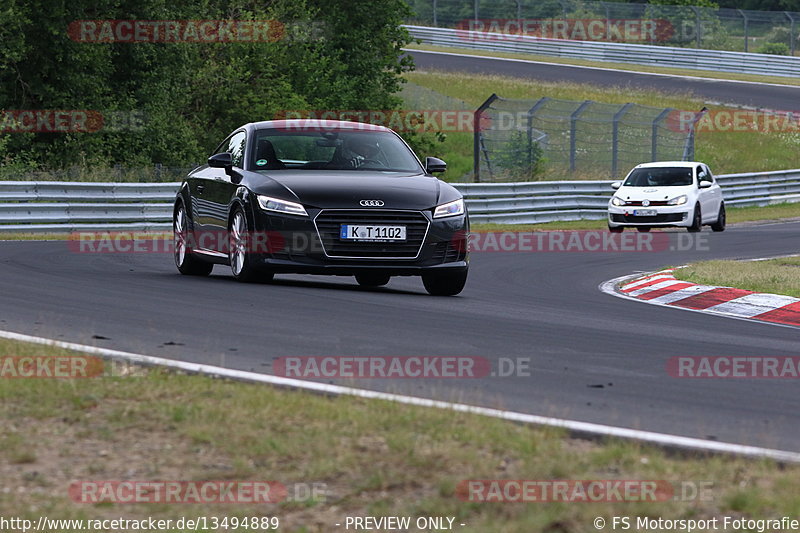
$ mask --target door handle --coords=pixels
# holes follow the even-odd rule
[[[201,194],[202,194],[205,188],[205,186],[203,185],[198,185],[197,188],[198,193]]]

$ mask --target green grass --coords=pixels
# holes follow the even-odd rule
[[[763,261],[742,261],[720,260],[708,261],[691,264],[674,272],[675,278],[701,284],[734,287],[757,292],[770,293],[786,295],[800,298],[800,257],[790,257]]]
[[[464,100],[476,108],[493,92],[507,99],[526,99],[533,102],[543,97],[574,100],[590,100],[606,103],[621,104],[629,102],[656,107],[668,107],[684,110],[698,110],[706,105],[713,111],[727,108],[723,106],[707,105],[699,96],[690,93],[663,92],[625,87],[604,87],[564,82],[554,82],[487,75],[430,71],[415,71],[405,75],[409,81],[446,95]],[[712,132],[702,131],[696,135],[696,159],[706,162],[716,174],[779,170],[800,167],[800,132],[722,131]],[[460,132],[448,132],[446,140],[440,146],[437,155],[448,161],[447,181],[459,182],[470,177],[472,172],[472,134]],[[586,173],[567,176],[559,169],[547,169],[541,179],[607,179],[606,175]]]
[[[790,77],[731,73],[716,71],[699,70],[680,68],[659,67],[644,65],[578,59],[532,54],[497,52],[492,52],[467,48],[437,46],[425,44],[416,44],[406,47],[411,49],[446,52],[488,57],[510,58],[561,64],[604,68],[625,71],[656,73],[680,76],[700,77],[725,80],[750,81],[760,83],[769,83],[785,85],[800,85],[800,80]]]
[[[207,505],[200,514],[208,516],[279,516],[282,531],[330,531],[347,516],[382,515],[417,516],[454,516],[464,532],[591,531],[594,517],[630,516],[709,517],[741,512],[754,518],[796,514],[800,506],[800,466],[725,456],[675,454],[634,442],[613,440],[601,442],[572,438],[560,430],[516,424],[480,416],[349,397],[331,397],[151,369],[129,376],[66,380],[42,379],[0,379],[0,423],[4,429],[0,450],[0,471],[8,491],[0,492],[0,516],[78,518],[152,517],[163,519],[198,515],[198,505],[162,504],[75,504],[67,497],[67,486],[74,480],[274,480],[294,488],[294,483],[317,483],[325,490],[312,500],[268,505]],[[591,503],[482,503],[461,501],[455,491],[460,481],[470,479],[637,479],[676,482],[712,482],[704,499],[688,501]],[[2,355],[65,355],[65,350],[0,340]]]

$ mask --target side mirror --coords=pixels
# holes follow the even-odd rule
[[[620,181],[614,181],[616,182],[612,182],[610,186],[611,186],[612,189],[616,190],[620,188],[622,184]]]
[[[712,186],[712,182],[710,181],[700,181],[699,184],[699,188],[703,189],[708,188],[709,188]]]
[[[208,165],[213,168],[221,168],[228,169],[233,166],[232,160],[232,156],[230,152],[224,152],[222,153],[215,154],[208,158]]]
[[[229,152],[224,152],[213,155],[208,158],[208,165],[213,168],[223,168],[228,176],[230,176],[232,183],[237,184],[241,183],[242,176],[240,173],[233,170],[232,154]]]
[[[425,166],[426,172],[430,174],[435,173],[445,172],[447,167],[446,163],[442,160],[434,157],[426,157]]]

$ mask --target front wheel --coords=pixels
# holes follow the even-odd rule
[[[229,261],[232,273],[236,280],[245,282],[262,281],[268,281],[272,278],[273,274],[258,268],[250,249],[252,240],[250,239],[251,235],[248,231],[247,221],[244,212],[241,208],[237,208],[232,217],[229,230]]]
[[[650,232],[651,228],[649,227],[637,227],[637,230],[640,232]]]
[[[191,249],[191,241],[189,228],[190,224],[186,211],[182,203],[181,203],[175,212],[173,219],[174,251],[174,258],[176,266],[180,273],[184,275],[201,276],[208,276],[211,272],[213,268],[213,264],[201,260],[195,257]]]
[[[711,226],[712,231],[716,232],[720,232],[725,230],[726,226],[726,213],[724,203],[721,203],[718,215],[717,221],[713,224]]]
[[[611,226],[609,224],[608,228],[610,232],[615,233],[621,233],[624,231],[624,227],[622,226],[617,227]]]
[[[692,225],[686,228],[690,232],[700,232],[702,227],[702,217],[701,210],[699,204],[695,206]]]
[[[435,272],[423,274],[422,279],[424,287],[429,294],[435,296],[451,296],[459,294],[463,289],[466,283],[468,273],[468,269],[452,272]]]

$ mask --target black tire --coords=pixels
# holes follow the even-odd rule
[[[624,231],[624,227],[621,226],[617,227],[608,226],[609,231],[613,233],[621,233]]]
[[[468,269],[453,272],[431,273],[423,274],[422,279],[424,287],[429,294],[435,296],[451,296],[459,294],[463,289],[466,283],[468,273]]]
[[[238,207],[234,209],[229,225],[229,241],[228,254],[232,274],[237,281],[245,282],[270,281],[274,274],[258,267],[250,250],[251,236],[248,229],[246,213]]]
[[[726,226],[726,213],[724,203],[721,203],[720,208],[718,215],[717,221],[713,224],[711,226],[712,231],[717,232],[721,232],[725,230]]]
[[[390,280],[390,276],[385,274],[364,273],[354,275],[356,280],[360,286],[369,287],[378,287],[386,285]]]
[[[197,258],[192,251],[190,234],[191,236],[192,223],[189,219],[182,201],[175,211],[173,217],[174,258],[176,266],[179,272],[184,275],[199,276],[207,276],[213,271],[213,264]]]
[[[696,204],[693,215],[693,222],[691,226],[687,227],[688,232],[700,232],[702,228],[702,215],[700,205]]]
[[[637,227],[637,230],[640,232],[650,232],[651,228],[649,227]]]

